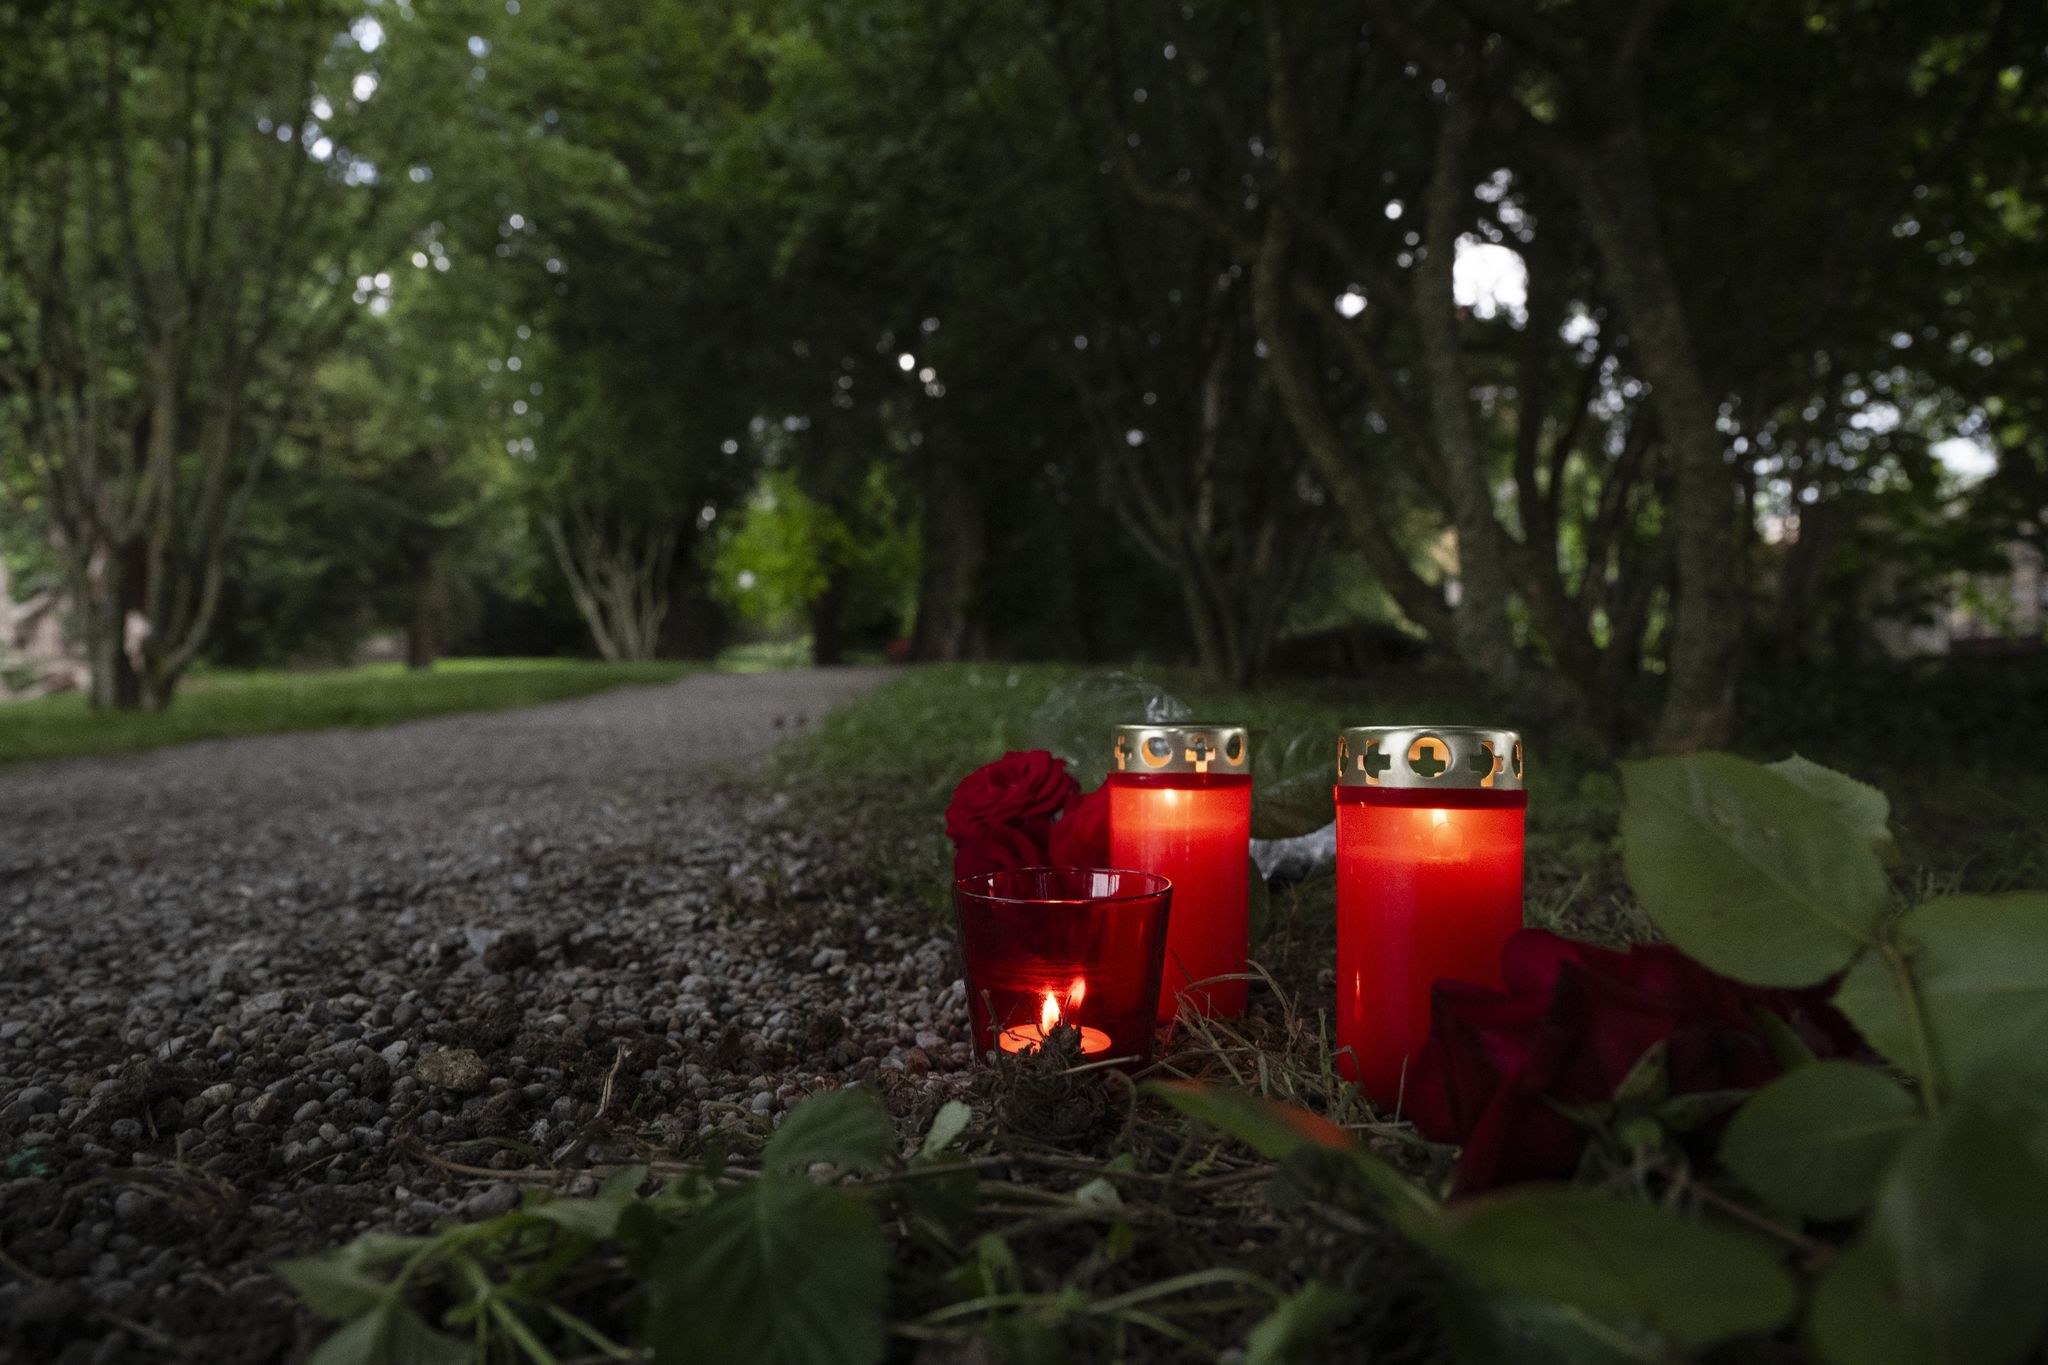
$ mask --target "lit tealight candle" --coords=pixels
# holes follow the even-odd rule
[[[1110,1036],[1101,1030],[1076,1024],[1065,1018],[1068,1011],[1077,1011],[1085,995],[1086,981],[1078,978],[1067,991],[1064,1008],[1056,991],[1044,990],[1038,1022],[1006,1028],[997,1037],[998,1048],[1007,1053],[1019,1053],[1042,1047],[1063,1023],[1079,1032],[1082,1055],[1106,1052],[1111,1046]]]
[[[1159,982],[1173,892],[1166,878],[1140,871],[1062,867],[993,872],[962,879],[954,887],[971,1030],[977,1055],[1024,1052],[1078,1035],[1080,1052],[1104,1064],[1142,1066],[1151,1057]]]
[[[1245,1010],[1249,925],[1249,849],[1252,779],[1248,733],[1240,726],[1184,724],[1117,726],[1113,770],[1108,779],[1110,862],[1164,876],[1175,888],[1158,1006],[1160,1020],[1171,1019],[1183,1003],[1203,1014],[1233,1016]]]
[[[1383,1107],[1397,1103],[1406,1070],[1429,1036],[1432,987],[1441,978],[1499,987],[1501,950],[1523,920],[1523,831],[1526,806],[1521,740],[1513,732],[1469,727],[1368,727],[1343,731],[1337,799],[1337,1034],[1340,1067]]]

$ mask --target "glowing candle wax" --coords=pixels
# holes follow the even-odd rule
[[[1115,770],[1109,775],[1110,862],[1162,875],[1174,885],[1174,899],[1158,1005],[1160,1019],[1170,1019],[1184,1003],[1203,1014],[1237,1015],[1245,1009],[1248,944],[1249,843],[1252,782],[1248,736],[1242,727],[1188,724],[1118,726],[1115,744]]]
[[[1085,980],[1076,980],[1065,993],[1049,990],[1044,992],[1039,1019],[1036,1023],[1005,1028],[997,1037],[997,1047],[1006,1052],[1023,1052],[1042,1046],[1065,1022],[1064,1015],[1069,1010],[1077,1010],[1085,996]],[[1082,1055],[1106,1052],[1112,1044],[1108,1034],[1096,1028],[1066,1024],[1079,1032]]]
[[[1346,730],[1340,742],[1340,776],[1337,791],[1337,1036],[1340,1068],[1384,1108],[1398,1103],[1405,1069],[1429,1036],[1431,988],[1441,978],[1499,987],[1501,947],[1521,925],[1525,802],[1521,740],[1512,732],[1464,727],[1371,727]]]
[[[1141,872],[1075,868],[1041,868],[989,873],[963,879],[954,888],[975,1052],[1017,1052],[1039,1047],[1061,1026],[1078,1030],[1082,1054],[1098,1060],[1137,1063],[1150,1058],[1159,979],[1173,890],[1164,878]]]

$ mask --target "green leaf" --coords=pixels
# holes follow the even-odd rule
[[[922,1158],[929,1159],[937,1157],[961,1135],[971,1121],[972,1111],[968,1104],[959,1100],[951,1100],[943,1104],[934,1116],[919,1153]]]
[[[1830,1365],[1938,1365],[1939,1359],[1929,1330],[1906,1315],[1899,1303],[1890,1268],[1890,1258],[1882,1246],[1868,1239],[1849,1248],[1830,1263],[1815,1286],[1806,1329],[1820,1357]]]
[[[337,1251],[282,1261],[274,1267],[275,1271],[315,1313],[332,1320],[349,1320],[371,1311],[391,1296],[391,1289],[386,1282],[369,1276],[350,1260],[347,1247]]]
[[[1900,919],[1895,935],[1909,962],[1939,1088],[1967,1094],[1994,1108],[2048,1112],[2048,893],[2032,892],[1995,896],[1954,896],[1927,901]],[[1917,1070],[1910,1019],[1882,954],[1871,954],[1850,969],[1834,999],[1873,1045],[1900,1066]]]
[[[1454,1209],[1438,1255],[1482,1283],[1520,1298],[1564,1304],[1619,1332],[1650,1336],[1690,1353],[1739,1336],[1771,1333],[1790,1317],[1797,1305],[1797,1288],[1772,1247],[1754,1234],[1688,1220],[1654,1205],[1617,1200],[1589,1190],[1563,1187],[1524,1190],[1473,1201]]]
[[[1888,902],[1888,886],[1878,859],[1827,802],[1757,764],[1726,754],[1708,753],[1638,762],[1624,766],[1623,842],[1626,874],[1645,910],[1674,944],[1713,969],[1752,984],[1787,987],[1811,985],[1841,970],[1860,949],[1872,943]]]
[[[1452,1276],[1438,1293],[1438,1314],[1454,1360],[1500,1365],[1642,1365],[1644,1354],[1636,1344],[1565,1306],[1554,1302],[1535,1302],[1480,1288],[1467,1279]]]
[[[1809,1218],[1838,1219],[1854,1215],[1869,1203],[1887,1166],[1921,1118],[1916,1100],[1892,1079],[1871,1067],[1833,1059],[1808,1065],[1784,1074],[1757,1094],[1736,1114],[1720,1144],[1720,1160],[1746,1184],[1768,1202]]]
[[[1891,1281],[1906,1317],[1926,1328],[1944,1365],[2005,1365],[2036,1349],[2048,1320],[2048,1176],[2031,1147],[2028,1128],[1971,1105],[1943,1112],[1908,1143],[1879,1191],[1869,1227],[1887,1255]]]
[[[1319,1347],[1329,1332],[1358,1309],[1360,1300],[1357,1295],[1321,1281],[1311,1281],[1276,1305],[1275,1309],[1251,1328],[1246,1341],[1245,1365],[1291,1365],[1316,1362],[1328,1357]]]
[[[874,1090],[855,1087],[813,1094],[792,1110],[762,1152],[764,1169],[799,1171],[821,1161],[850,1170],[883,1166],[895,1152],[895,1137],[888,1113]]]
[[[473,1359],[469,1344],[434,1331],[397,1297],[387,1297],[372,1311],[354,1319],[330,1337],[310,1356],[306,1365],[467,1365]]]
[[[534,1203],[524,1210],[524,1214],[553,1224],[571,1233],[595,1240],[607,1240],[616,1235],[625,1204],[596,1197],[555,1197]]]
[[[885,1343],[887,1247],[872,1209],[857,1193],[770,1171],[748,1186],[725,1191],[678,1235],[650,1273],[647,1341],[660,1365],[871,1365],[881,1359]]]
[[[1772,771],[1786,778],[1831,806],[1842,820],[1887,864],[1896,859],[1897,847],[1889,827],[1890,803],[1885,794],[1875,787],[1795,754],[1788,758],[1766,765]]]

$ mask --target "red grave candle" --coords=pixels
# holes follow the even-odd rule
[[[1057,1028],[1077,1029],[1084,1058],[1140,1064],[1151,1057],[1158,986],[1173,891],[1166,879],[1143,872],[1076,868],[1041,868],[986,873],[956,882],[955,899],[976,1053],[1021,1052],[1038,1048]]]
[[[1500,955],[1507,938],[1522,926],[1524,820],[1526,807],[1521,740],[1513,732],[1471,727],[1367,727],[1345,730],[1340,738],[1337,798],[1337,1037],[1340,1068],[1380,1106],[1392,1108],[1400,1099],[1405,1070],[1429,1035],[1431,988],[1441,978],[1500,987]]]
[[[1115,742],[1115,770],[1108,777],[1110,862],[1163,875],[1175,890],[1158,1005],[1160,1020],[1171,1019],[1183,1003],[1204,1014],[1237,1015],[1245,1009],[1248,944],[1249,843],[1252,782],[1248,733],[1241,726],[1179,724],[1119,726]]]

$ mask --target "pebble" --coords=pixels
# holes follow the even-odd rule
[[[520,1198],[517,1188],[509,1183],[497,1182],[465,1200],[461,1208],[462,1215],[474,1221],[499,1216],[518,1206]]]
[[[423,1055],[415,1067],[415,1073],[422,1082],[459,1093],[471,1093],[483,1089],[491,1079],[489,1069],[474,1050],[466,1048],[450,1048]]]

